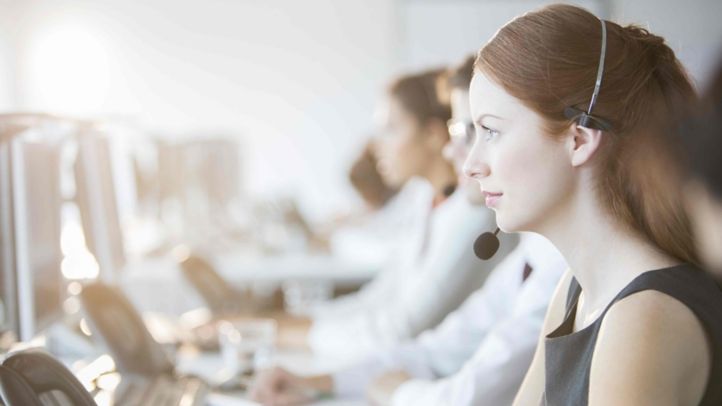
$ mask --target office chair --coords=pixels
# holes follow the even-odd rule
[[[202,297],[214,316],[219,317],[236,314],[242,311],[244,307],[244,299],[243,294],[232,287],[213,267],[208,261],[198,256],[191,255],[181,262],[180,265],[184,276]]]
[[[0,366],[0,395],[3,405],[7,405],[42,406],[42,403],[37,395],[30,386],[20,375],[9,369]]]
[[[96,282],[85,286],[80,295],[81,303],[86,314],[88,323],[94,335],[98,336],[112,356],[119,372],[150,376],[161,374],[174,374],[174,364],[162,346],[155,340],[147,329],[140,315],[122,292],[118,289],[102,283]]]
[[[176,372],[174,363],[159,343],[155,340],[147,329],[140,315],[122,292],[118,289],[102,283],[96,282],[85,286],[79,296],[93,334],[100,337],[109,351],[122,378],[121,383],[114,393],[115,404],[128,405],[178,406],[182,405],[197,406],[204,404],[208,389],[208,385],[200,379],[190,376],[181,376]]]
[[[83,386],[65,366],[46,353],[36,350],[30,350],[13,354],[5,360],[0,368],[0,394],[5,405],[10,406],[38,406],[57,405],[96,406],[95,401]]]

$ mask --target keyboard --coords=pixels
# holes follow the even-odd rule
[[[124,377],[116,393],[113,405],[122,406],[200,406],[205,404],[205,399],[208,393],[208,387],[204,382],[196,378],[175,378],[167,376],[161,376],[150,378],[130,376],[132,377]]]

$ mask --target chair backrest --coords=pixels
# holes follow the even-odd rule
[[[214,315],[222,315],[237,310],[241,300],[241,294],[230,286],[230,285],[213,267],[208,261],[198,256],[192,255],[180,263],[181,268],[184,276],[201,296]]]
[[[15,405],[32,406],[43,406],[38,394],[34,392],[28,383],[17,373],[10,369],[0,366],[0,394],[4,405],[11,406]]]
[[[0,368],[0,391],[4,404],[8,406],[39,406],[56,405],[95,406],[96,404],[92,397],[72,373],[66,367],[51,356],[38,350],[28,350],[11,355],[5,360]]]
[[[93,335],[97,336],[107,349],[113,358],[118,371],[122,373],[131,373],[149,376],[174,373],[174,364],[164,349],[152,336],[145,325],[140,315],[122,292],[118,289],[100,282],[96,282],[85,286],[80,294],[81,302]]]

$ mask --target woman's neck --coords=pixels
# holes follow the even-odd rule
[[[619,222],[598,204],[594,198],[591,197],[585,201],[580,200],[570,203],[566,209],[562,211],[564,217],[554,222],[555,226],[541,232],[549,238],[565,257],[584,293],[584,301],[585,313],[590,313],[605,307],[619,292],[637,276],[647,271],[671,266],[679,262],[662,252],[642,236]]]

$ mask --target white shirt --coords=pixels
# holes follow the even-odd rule
[[[309,344],[316,354],[347,358],[354,358],[374,353],[390,348],[410,339],[441,322],[447,314],[457,308],[471,292],[477,289],[505,252],[489,261],[483,261],[475,257],[472,246],[479,233],[495,229],[493,212],[484,207],[470,205],[463,191],[455,193],[433,211],[425,233],[428,237],[424,249],[417,245],[416,249],[424,255],[409,256],[398,269],[382,277],[383,287],[375,286],[374,295],[360,296],[366,300],[363,305],[351,311],[315,316],[309,335]],[[503,236],[502,250],[508,252],[514,244],[514,237]],[[429,194],[428,206],[431,211],[432,194]]]
[[[409,241],[419,237],[424,225],[424,220],[428,214],[429,208],[427,204],[433,191],[426,180],[419,178],[413,178],[404,184],[397,194],[390,199],[382,208],[365,216],[361,222],[346,225],[334,231],[329,239],[330,249],[334,257],[356,263],[370,264],[386,270],[394,269],[388,261],[398,261],[400,245],[408,245]]]
[[[481,290],[476,292],[456,311],[448,316],[436,329],[426,332],[411,342],[365,360],[334,375],[334,387],[338,396],[361,396],[373,378],[388,370],[403,369],[415,378],[398,387],[393,396],[393,405],[510,405],[531,361],[548,304],[556,285],[568,266],[554,246],[542,237],[534,234],[524,234],[519,245],[491,274]],[[522,282],[524,263],[529,263],[533,270],[528,279]]]
[[[343,315],[369,308],[381,300],[385,300],[394,290],[404,277],[403,272],[418,257],[434,192],[428,181],[420,178],[411,178],[369,225],[363,229],[347,230],[332,238],[334,255],[351,260],[366,261],[358,256],[367,256],[369,251],[381,250],[385,252],[375,254],[377,259],[380,255],[387,257],[384,265],[371,282],[362,287],[359,291],[315,306],[311,311],[314,319]]]

